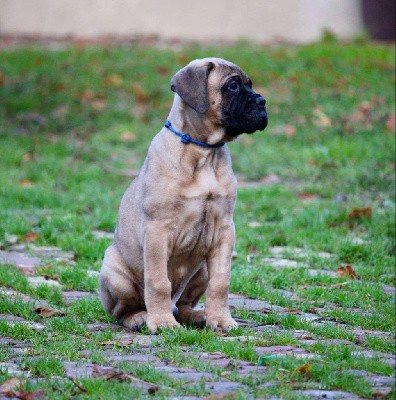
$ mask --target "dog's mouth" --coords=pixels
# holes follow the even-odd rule
[[[225,112],[223,115],[223,125],[226,129],[226,133],[228,136],[235,137],[244,133],[251,134],[257,131],[262,131],[268,126],[268,117],[264,99],[259,95],[255,94],[255,96],[251,96],[239,107],[239,110],[235,110],[234,114]]]

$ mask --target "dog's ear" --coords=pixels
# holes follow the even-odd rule
[[[175,74],[171,81],[171,90],[175,92],[192,108],[199,113],[204,113],[209,109],[208,88],[208,76],[214,65],[212,62],[207,62],[200,65],[188,65]]]

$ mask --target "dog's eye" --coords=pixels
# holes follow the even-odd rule
[[[237,81],[234,80],[228,85],[228,89],[231,91],[235,91],[234,92],[238,90],[239,89],[239,85]]]

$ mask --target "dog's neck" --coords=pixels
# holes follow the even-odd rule
[[[192,138],[201,142],[209,144],[217,144],[222,142],[225,136],[225,130],[217,124],[210,120],[210,118],[202,118],[202,114],[198,113],[184,103],[179,95],[175,94],[173,105],[168,118],[174,128],[180,132],[187,134]]]

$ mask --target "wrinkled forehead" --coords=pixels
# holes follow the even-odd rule
[[[214,64],[214,68],[211,71],[209,78],[214,77],[216,77],[217,83],[218,81],[221,85],[231,77],[235,76],[239,76],[243,83],[246,83],[250,81],[248,76],[240,67],[233,63],[229,61],[220,58],[210,57],[211,58],[206,58],[198,60],[194,60],[191,64],[195,63],[199,65],[210,62]]]
[[[232,77],[234,77],[238,76],[241,80],[243,83],[247,83],[249,81],[249,77],[247,75],[241,68],[234,64],[230,63],[226,62],[228,63],[222,63],[216,64],[214,69],[213,72],[218,74],[219,80],[220,78],[220,83],[223,83]]]

